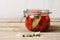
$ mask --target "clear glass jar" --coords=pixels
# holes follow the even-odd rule
[[[32,10],[28,9],[24,11],[24,16],[26,17],[25,24],[27,29],[31,31],[36,31],[34,32],[41,31],[39,32],[44,31],[45,31],[49,28],[50,24],[50,21],[49,12],[50,14],[49,10]]]

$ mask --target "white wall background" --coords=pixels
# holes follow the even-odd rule
[[[50,14],[50,17],[53,18],[60,18],[60,0],[0,0],[0,18],[21,18],[23,15],[23,10],[28,9],[48,9],[54,13]]]

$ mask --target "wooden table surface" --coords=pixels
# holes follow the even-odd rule
[[[27,30],[24,23],[20,23],[20,19],[0,19],[0,40],[60,40],[60,19],[57,20],[55,19],[51,21],[51,25],[47,32],[32,32]],[[22,35],[29,35],[30,34],[43,34],[41,35],[39,36],[41,37],[22,37]]]

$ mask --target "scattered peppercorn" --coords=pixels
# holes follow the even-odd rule
[[[21,35],[24,37],[25,37],[25,35]]]

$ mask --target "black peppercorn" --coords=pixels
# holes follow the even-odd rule
[[[32,35],[35,36],[35,34]]]
[[[31,35],[27,35],[27,37],[34,37]]]
[[[21,35],[24,37],[25,37],[25,35]]]
[[[36,34],[36,36],[40,37],[40,34]]]

